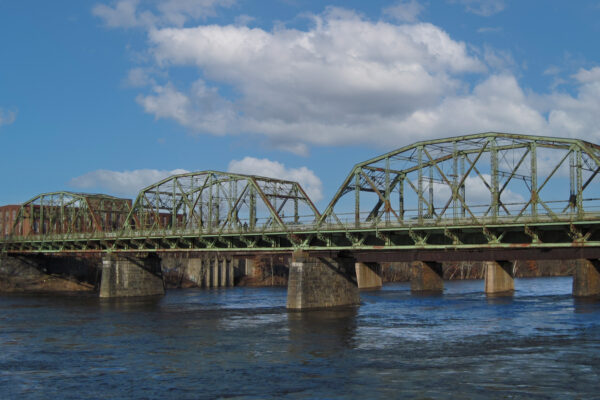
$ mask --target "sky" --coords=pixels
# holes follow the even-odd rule
[[[465,0],[342,1],[264,0],[78,0],[64,1],[0,0],[0,204],[19,204],[41,193],[63,190],[108,194],[134,198],[139,190],[167,176],[188,171],[214,170],[247,173],[299,181],[323,211],[354,164],[421,140],[492,131],[575,138],[600,142],[600,0],[555,1]]]

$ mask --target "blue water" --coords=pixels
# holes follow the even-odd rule
[[[571,278],[516,279],[516,294],[507,298],[485,298],[482,281],[447,282],[443,296],[411,296],[409,284],[391,284],[378,291],[361,293],[363,305],[334,311],[286,312],[286,288],[251,288],[170,290],[160,299],[101,300],[91,295],[42,296],[38,295],[0,295],[0,399],[127,399],[131,398],[168,399],[229,398],[233,399],[324,398],[387,399],[391,398],[422,399],[438,398],[579,399],[600,398],[600,301],[576,301],[571,296]]]

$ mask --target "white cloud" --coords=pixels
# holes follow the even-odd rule
[[[505,0],[451,0],[450,2],[454,3],[458,3],[464,5],[466,10],[467,11],[478,15],[487,17],[493,15],[502,11],[506,8]]]
[[[207,87],[203,80],[198,80],[192,86],[188,93],[179,92],[173,85],[169,83],[163,86],[153,86],[154,94],[145,96],[139,95],[136,100],[144,109],[148,113],[154,114],[156,118],[172,118],[182,125],[193,128],[199,131],[206,132],[217,135],[223,135],[235,130],[234,126],[236,117],[231,103],[218,95],[216,88]]]
[[[203,19],[207,17],[214,16],[218,7],[229,7],[235,4],[235,0],[165,0],[155,1],[147,0],[143,1],[137,0],[116,0],[111,6],[104,4],[97,4],[93,7],[92,12],[95,16],[101,18],[108,27],[118,27],[123,28],[144,27],[148,28],[158,26],[182,26],[190,20],[194,20]]]
[[[382,11],[386,14],[398,21],[403,22],[414,22],[418,20],[418,16],[424,9],[423,5],[415,0],[406,0],[404,1],[400,1],[394,5],[386,8]]]
[[[0,126],[12,124],[16,119],[16,112],[14,111],[7,111],[0,108]]]
[[[189,172],[182,169],[169,170],[142,169],[127,171],[112,171],[103,169],[90,172],[70,180],[69,185],[76,188],[85,189],[106,190],[110,194],[125,196],[135,197],[140,190],[161,180],[169,176]]]
[[[271,147],[306,155],[311,145],[352,145],[363,144],[383,148],[396,148],[416,140],[490,131],[498,131],[585,138],[594,141],[600,138],[600,68],[582,69],[570,77],[569,93],[557,91],[566,82],[555,80],[547,94],[538,94],[520,84],[513,71],[518,68],[510,53],[485,46],[478,49],[452,38],[440,28],[428,23],[397,24],[383,21],[372,21],[347,10],[329,8],[324,14],[313,16],[313,25],[305,31],[280,26],[270,31],[239,25],[202,25],[191,28],[172,27],[148,29],[148,38],[152,60],[148,66],[131,69],[128,80],[132,86],[147,87],[136,98],[146,112],[158,118],[174,120],[194,133],[220,135],[248,134],[265,138]],[[190,67],[199,77],[189,86],[169,77],[169,70]],[[461,0],[461,4],[481,12],[502,9],[505,2]],[[136,19],[141,15],[142,3],[134,2]],[[396,4],[406,6],[413,2],[404,1]],[[548,68],[546,74],[555,74],[555,70]]]
[[[383,142],[399,143],[406,132],[397,131],[398,123],[418,109],[435,105],[445,95],[462,89],[464,85],[456,76],[485,70],[484,64],[469,54],[464,43],[452,40],[446,32],[430,24],[396,25],[388,23],[367,21],[352,13],[330,9],[324,16],[316,16],[314,27],[307,31],[282,28],[271,32],[240,26],[203,26],[181,29],[173,28],[150,31],[149,36],[157,64],[165,68],[172,66],[192,66],[201,68],[205,80],[233,86],[241,96],[234,102],[220,98],[219,94],[202,83],[203,90],[197,90],[198,82],[189,90],[179,90],[169,83],[155,88],[155,93],[137,97],[145,110],[159,118],[171,118],[197,132],[217,134],[230,133],[257,133],[266,135],[274,145],[304,151],[306,143],[323,145],[360,143],[376,134]]]
[[[295,168],[286,168],[284,164],[266,159],[260,159],[252,157],[246,157],[241,160],[233,160],[229,163],[228,170],[230,172],[268,177],[279,179],[295,181],[299,183],[313,202],[318,202],[323,198],[322,187],[322,181],[315,175],[313,171],[305,167]]]

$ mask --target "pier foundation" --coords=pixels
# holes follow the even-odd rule
[[[485,294],[511,294],[514,290],[514,280],[512,274],[512,269],[513,263],[505,261],[488,261],[484,263],[485,267]]]
[[[432,262],[414,261],[411,266],[411,292],[442,292],[444,287],[443,282],[443,272],[442,263]]]
[[[150,255],[146,257],[134,257],[126,256],[108,255],[103,257],[102,262],[102,273],[99,297],[104,298],[141,296],[164,295],[164,286],[161,272],[160,259],[154,255]]]
[[[291,310],[305,310],[359,304],[360,298],[355,276],[355,260],[351,258],[342,258],[310,257],[301,250],[293,253],[289,274],[287,297],[287,308]]]
[[[367,263],[357,262],[355,265],[355,269],[357,280],[357,284],[359,289],[371,290],[380,289],[382,286],[382,269],[380,264],[376,263]]]
[[[573,296],[582,297],[593,296],[600,295],[600,263],[598,260],[578,259],[575,268],[573,275]]]

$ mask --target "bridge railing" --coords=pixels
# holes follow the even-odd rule
[[[262,226],[260,230],[251,230],[243,225],[236,227],[216,228],[212,229],[196,227],[184,229],[180,228],[172,228],[102,232],[34,235],[24,236],[14,236],[6,238],[6,242],[42,242],[65,241],[106,240],[146,238],[216,236],[221,235],[241,235],[288,234],[313,231],[318,232],[381,229],[440,228],[455,227],[505,225],[515,225],[562,223],[584,221],[600,221],[600,199],[587,199],[586,201],[595,203],[586,207],[586,212],[579,214],[569,211],[563,212],[569,204],[563,201],[548,202],[548,208],[552,213],[544,209],[544,213],[540,211],[537,215],[533,215],[529,212],[519,215],[500,215],[496,217],[486,215],[487,205],[481,205],[470,208],[478,213],[474,215],[443,218],[438,218],[434,215],[419,218],[416,210],[405,210],[404,220],[374,218],[368,221],[355,222],[355,213],[338,214],[336,220],[328,219],[321,222],[296,222],[293,218],[285,219],[285,227],[274,224],[267,226]],[[521,210],[528,204],[524,202],[509,204],[516,210]]]

